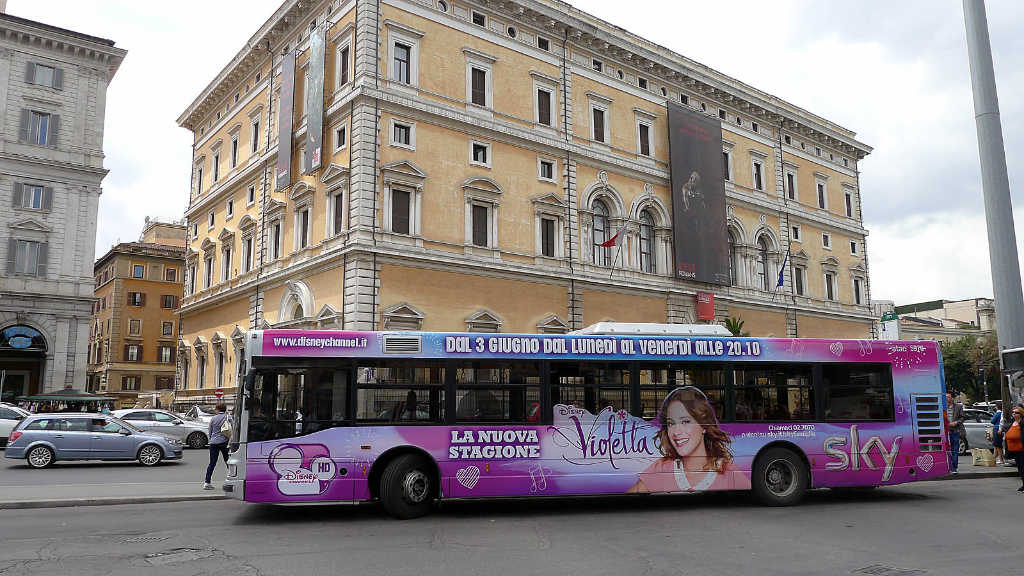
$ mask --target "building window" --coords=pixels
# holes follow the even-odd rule
[[[254,240],[251,236],[244,239],[242,243],[243,255],[243,273],[251,271],[253,267],[253,250]]]
[[[758,251],[757,256],[757,273],[758,285],[760,289],[766,291],[770,289],[770,281],[768,247],[765,236],[758,237],[757,246]]]
[[[853,281],[854,303],[857,305],[861,305],[863,300],[862,295],[862,282],[860,278],[854,278]]]
[[[407,84],[411,84],[411,60],[412,46],[399,42],[395,42],[393,46],[393,74],[392,79],[400,83]]]
[[[400,121],[392,119],[391,140],[391,145],[394,146],[415,150],[415,123]]]
[[[789,145],[792,144],[790,135],[786,135],[785,134],[784,139],[785,144]]]
[[[166,268],[164,272],[165,281],[172,282],[176,281],[176,268]]]
[[[801,241],[801,225],[793,225],[792,228],[791,239],[794,241]]]
[[[196,170],[196,192],[197,194],[201,193],[203,184],[203,166],[198,166]]]
[[[222,262],[221,281],[226,281],[231,278],[232,270],[232,247],[225,247],[222,252]]]
[[[822,149],[819,147],[815,147],[815,153],[817,154],[815,155],[820,157],[822,153]]]
[[[488,211],[488,207],[484,205],[472,204],[472,241],[473,245],[481,247],[488,247],[488,230],[489,224]]]
[[[592,69],[595,71],[599,72],[603,72],[603,62],[599,60],[595,59],[592,59]]]
[[[122,391],[138,391],[140,388],[139,384],[140,380],[138,376],[122,376]]]
[[[756,133],[759,133],[759,126],[757,122],[752,122],[751,126],[753,131]]]
[[[238,137],[236,136],[232,138],[230,146],[230,166],[233,170],[237,166],[238,154]]]
[[[225,355],[223,351],[218,350],[215,354],[215,384],[217,388],[222,388],[223,386],[225,370]]]
[[[197,353],[196,380],[196,388],[203,388],[205,385],[206,357]]]
[[[231,199],[226,201],[226,219],[229,219],[233,217],[233,199]]]
[[[600,246],[610,239],[610,229],[609,210],[603,201],[598,200],[593,203],[593,230],[592,234],[593,252],[593,256],[592,260],[593,264],[601,266],[611,266],[611,252],[610,247]]]
[[[56,144],[56,134],[59,123],[59,116],[43,112],[27,110],[23,110],[23,127],[22,140],[32,144],[43,146],[51,146]]]
[[[827,249],[831,249],[831,242],[830,233],[826,232],[822,232],[822,246]]]
[[[827,209],[827,197],[825,184],[822,182],[816,182],[817,195],[818,207],[821,209]]]
[[[555,257],[555,247],[556,221],[551,218],[541,218],[541,252],[543,256],[551,258]]]
[[[724,120],[727,118],[727,114],[726,110],[722,109],[719,109],[718,114],[719,112],[719,117]]]
[[[281,256],[281,221],[275,221],[272,227],[272,236],[271,240],[272,248],[272,258],[276,260]]]
[[[260,128],[260,122],[258,118],[252,122],[251,127],[251,153],[255,154],[259,150]]]
[[[552,112],[553,106],[554,92],[550,87],[544,86],[536,88],[536,123],[548,126],[553,126],[553,119]]]
[[[538,179],[548,182],[555,182],[554,169],[555,162],[556,161],[542,158],[538,160]]]
[[[347,146],[347,125],[341,125],[336,127],[334,133],[335,139],[335,150],[341,150]]]
[[[172,309],[176,308],[177,304],[177,297],[174,295],[162,295],[161,300],[161,308],[166,309]]]
[[[28,62],[27,81],[31,83],[57,89],[62,89],[62,70],[50,66]]]
[[[851,192],[847,191],[844,194],[845,208],[845,212],[847,217],[853,217],[853,213],[852,196]]]
[[[333,215],[333,226],[332,231],[334,235],[340,234],[344,228],[344,218],[345,214],[344,201],[344,196],[342,192],[339,192],[332,197]]]
[[[309,225],[310,211],[308,207],[297,212],[295,226],[297,236],[296,237],[296,244],[299,249],[306,248],[310,242],[310,227]]]
[[[486,89],[487,79],[487,70],[474,67],[471,70],[471,100],[473,104],[486,107],[487,105],[487,93]]]
[[[254,204],[255,200],[256,187],[255,183],[247,188],[247,206]]]
[[[194,240],[198,238],[198,223],[193,223],[192,226],[192,239]]]
[[[736,247],[736,241],[731,229],[728,233],[728,245],[729,271],[730,285],[735,286],[737,282],[736,272],[738,268],[736,260],[737,256]]]
[[[605,143],[607,141],[606,108],[596,106],[592,104],[591,106],[592,126],[592,139],[597,142]]]
[[[219,165],[220,157],[219,153],[213,155],[212,168],[212,182],[217,182],[219,178]]]
[[[173,335],[173,322],[164,321],[166,322],[162,322],[162,326],[161,335],[166,337]]]
[[[637,121],[638,147],[638,152],[640,155],[649,157],[652,155],[651,144],[651,136],[652,126],[650,122],[646,121]]]
[[[129,335],[141,335],[141,319],[129,319]]]
[[[490,159],[490,144],[481,142],[471,141],[470,156],[470,164],[489,168],[491,166]]]
[[[160,363],[167,364],[172,363],[173,353],[172,355],[173,348],[170,346],[158,346],[158,362]]]
[[[135,306],[140,307],[145,305],[145,294],[140,292],[129,292],[127,301],[129,306]]]
[[[197,271],[195,266],[190,266],[188,273],[188,294],[190,295],[195,294],[196,290],[196,279]]]
[[[545,51],[549,51],[550,49],[549,39],[537,36],[537,47]]]
[[[125,346],[125,360],[131,362],[136,362],[140,361],[141,353],[141,346],[139,345],[130,344]]]
[[[837,289],[835,281],[835,274],[831,272],[826,272],[824,275],[826,299],[830,301],[837,301]]]
[[[215,214],[212,210],[208,216],[208,229],[213,229],[213,228],[215,224]]]
[[[347,46],[342,48],[339,54],[339,62],[338,85],[343,86],[347,84],[349,80],[349,60],[350,48]]]
[[[689,100],[688,95],[684,94],[680,94],[680,101],[682,105],[689,105]]]
[[[640,89],[647,90],[649,86],[648,81],[647,79],[642,77],[638,77],[638,86]]]
[[[51,189],[40,185],[30,184],[15,183],[14,188],[14,206],[23,208],[40,210],[43,209],[49,210],[52,205],[52,193]]]
[[[400,189],[392,189],[392,197],[391,208],[392,212],[391,219],[391,226],[392,232],[400,234],[410,234],[410,209],[411,195],[409,191]]]
[[[760,161],[755,160],[752,164],[753,186],[755,190],[763,191],[763,167]]]
[[[655,258],[654,227],[654,220],[649,211],[645,210],[640,214],[640,243],[639,247],[640,257],[640,267],[643,272],[652,273],[656,272]]]
[[[213,272],[214,266],[214,259],[213,255],[208,255],[205,260],[205,268],[204,272],[205,278],[205,287],[209,288],[213,286],[214,278]]]
[[[448,4],[443,0],[438,0],[436,6],[436,8],[440,11],[447,13],[448,11]]]
[[[796,174],[790,171],[786,171],[786,192],[788,199],[795,200],[797,195],[797,183]]]
[[[144,278],[145,266],[137,264],[132,266],[132,277],[138,279]]]
[[[802,267],[793,267],[794,275],[794,288],[796,295],[803,296],[805,295],[806,269]]]
[[[472,17],[471,15],[472,23],[482,27],[486,27],[486,15],[472,10]]]
[[[856,256],[858,253],[857,246],[857,242],[853,240],[852,239],[849,243],[850,247],[850,254]]]
[[[723,171],[725,180],[729,181],[733,181],[732,166],[732,162],[731,151],[727,150],[723,150]]]

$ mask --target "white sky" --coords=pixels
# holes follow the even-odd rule
[[[645,0],[624,11],[622,1],[576,0],[574,6],[849,128],[876,150],[861,165],[861,187],[865,214],[872,297],[904,303],[942,298],[953,299],[992,295],[973,110],[961,2],[956,0],[876,0],[833,2],[788,0],[695,2]],[[136,240],[146,215],[180,219],[187,203],[192,143],[186,130],[176,127],[175,119],[280,4],[279,0],[144,2],[133,0],[9,0],[8,13],[112,39],[129,52],[108,92],[105,143],[107,175],[100,205],[97,256],[118,241]],[[1024,4],[1014,0],[989,0],[988,12],[1012,191],[1024,175],[1022,125],[1024,74]],[[1024,217],[1016,217],[1019,251],[1024,247]],[[1024,202],[1015,194],[1017,214],[1024,213]]]

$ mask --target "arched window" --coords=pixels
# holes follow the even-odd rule
[[[737,282],[736,272],[738,268],[736,249],[736,241],[732,231],[728,231],[729,273],[730,285],[736,286]]]
[[[603,247],[599,245],[608,241],[610,237],[609,211],[605,203],[600,200],[596,200],[593,205],[593,264],[601,266],[611,266],[611,251],[609,247]]]
[[[293,320],[300,320],[304,318],[304,313],[303,308],[301,304],[296,304],[293,310],[292,317]]]
[[[645,210],[640,213],[640,267],[643,272],[652,273],[656,273],[654,234],[654,220],[649,211]]]
[[[765,237],[763,236],[758,238],[757,246],[758,252],[758,261],[757,268],[758,280],[760,288],[765,291],[769,290],[768,254],[768,246]]]

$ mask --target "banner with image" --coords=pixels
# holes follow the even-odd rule
[[[276,173],[276,190],[286,189],[291,184],[291,174],[290,170],[292,149],[293,115],[293,102],[295,71],[295,51],[291,50],[283,56],[281,67],[281,82],[279,96],[278,143],[278,151]]]
[[[318,26],[311,33],[309,43],[309,58],[305,106],[307,125],[303,173],[308,174],[322,167],[322,143],[324,102],[325,30],[323,26]]]
[[[681,279],[723,285],[730,285],[727,235],[722,136],[721,121],[670,102],[668,106],[668,117],[672,192],[673,236],[675,259],[675,276]]]

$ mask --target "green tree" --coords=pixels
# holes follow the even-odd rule
[[[750,333],[743,331],[744,321],[738,317],[730,317],[725,320],[724,325],[730,332],[733,336],[746,337],[750,336]]]
[[[998,396],[1000,378],[997,341],[996,335],[992,333],[982,337],[972,334],[966,335],[958,340],[941,344],[944,373],[947,390],[965,393],[971,401],[979,401],[984,399],[984,385],[979,380],[979,370],[983,368],[990,396]]]

